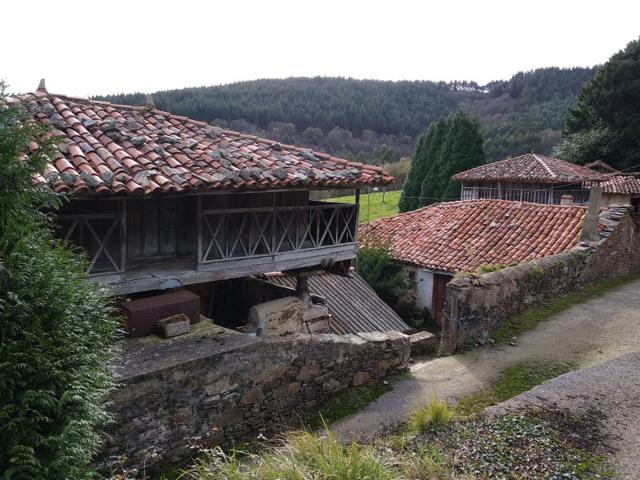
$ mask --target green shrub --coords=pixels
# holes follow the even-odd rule
[[[422,432],[445,425],[452,418],[452,413],[445,401],[441,400],[434,396],[426,406],[421,407],[412,413],[409,421],[409,425],[412,430],[418,432]]]
[[[407,287],[402,266],[393,260],[389,253],[388,249],[385,245],[377,244],[365,245],[358,250],[357,259],[357,271],[377,293],[384,302],[393,307],[397,306],[399,296]]]
[[[102,403],[111,386],[111,376],[108,368],[113,349],[111,344],[115,331],[115,323],[104,293],[83,279],[85,259],[54,238],[49,218],[43,211],[59,205],[60,199],[48,189],[33,187],[32,174],[41,171],[53,140],[45,140],[43,128],[26,123],[22,112],[14,107],[0,108],[0,431],[0,477],[4,479],[83,479],[92,475],[88,465],[99,444],[99,436],[94,428],[108,418]],[[38,140],[39,148],[29,154],[29,143]]]

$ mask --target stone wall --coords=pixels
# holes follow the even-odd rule
[[[467,275],[457,276],[447,285],[447,290],[440,350],[442,354],[454,352],[457,348],[478,343],[483,344],[487,342],[492,329],[503,321],[519,313],[528,307],[541,304],[556,296],[566,293],[582,285],[612,276],[628,274],[640,271],[640,236],[630,210],[622,206],[613,206],[600,214],[599,222],[602,227],[599,240],[595,242],[583,242],[567,252],[481,275]]]
[[[184,460],[190,453],[190,446],[207,447],[255,438],[259,432],[290,423],[297,418],[295,413],[311,409],[339,391],[377,381],[407,366],[410,353],[409,337],[395,332],[337,336],[297,334],[273,339],[253,340],[251,344],[209,355],[200,353],[187,361],[183,359],[174,364],[164,364],[156,370],[144,369],[141,373],[121,379],[121,386],[112,398],[112,409],[118,420],[111,429],[102,460],[126,454],[128,466],[152,466]]]

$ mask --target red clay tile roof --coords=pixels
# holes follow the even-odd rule
[[[595,171],[606,174],[613,173],[621,173],[611,166],[604,162],[600,160],[595,161],[590,163],[585,164],[584,166]]]
[[[445,272],[472,271],[482,264],[509,264],[547,256],[565,251],[577,244],[586,211],[586,207],[535,204],[500,200],[475,200],[442,203],[364,224],[359,229],[361,246],[379,242],[389,245],[391,256],[401,262]]]
[[[85,194],[144,194],[199,190],[261,190],[279,188],[294,188],[357,187],[367,185],[384,185],[392,182],[392,177],[378,167],[348,161],[325,154],[223,129],[183,117],[145,107],[125,106],[49,94],[43,91],[11,98],[11,102],[22,102],[38,122],[52,125],[54,135],[62,137],[59,153],[35,181],[50,184],[55,191]]]
[[[472,181],[508,181],[528,183],[551,183],[555,184],[574,183],[580,183],[587,180],[600,178],[601,174],[585,167],[550,157],[531,153],[487,164],[464,171],[454,175],[452,179],[459,182]]]
[[[640,178],[633,175],[607,175],[603,181],[597,182],[585,182],[585,188],[589,188],[594,185],[600,185],[603,193],[616,194],[640,194]]]

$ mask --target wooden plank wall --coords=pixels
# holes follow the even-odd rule
[[[194,255],[195,249],[196,198],[192,196],[176,197],[131,200],[127,200],[127,258],[132,260],[162,258],[182,258]]]

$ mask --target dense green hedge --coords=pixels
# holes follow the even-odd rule
[[[59,205],[61,199],[48,190],[32,186],[32,173],[41,171],[53,141],[45,139],[46,132],[42,128],[26,123],[23,113],[17,107],[7,107],[0,96],[0,477],[4,479],[81,479],[90,477],[92,473],[88,465],[100,442],[97,427],[109,418],[104,408],[105,397],[112,386],[109,364],[112,357],[116,322],[105,292],[84,280],[85,259],[54,238],[50,218],[45,212]],[[30,148],[35,140],[39,142],[38,149]]]

